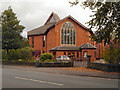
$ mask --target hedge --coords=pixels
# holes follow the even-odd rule
[[[20,60],[18,59],[27,60],[32,60],[32,56],[33,58],[32,53],[34,50],[29,48],[30,47],[25,47],[27,48],[15,49],[17,50],[13,49],[9,49],[7,53],[7,50],[2,50],[2,59],[9,60]]]

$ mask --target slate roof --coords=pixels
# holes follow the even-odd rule
[[[54,27],[55,23],[49,23],[47,24],[42,26],[32,30],[27,33],[28,36],[32,35],[36,35],[45,34],[50,28]]]
[[[76,50],[74,51],[79,50],[80,50],[80,47],[78,46],[60,46],[50,49],[50,51],[62,51],[73,50],[71,51]]]
[[[74,21],[83,28],[88,31],[92,34],[93,34],[92,30],[91,30],[83,25],[71,16],[70,15],[66,17],[65,18],[60,20],[59,16],[55,13],[53,11],[51,15],[53,15],[53,16],[55,20],[55,22],[53,23],[47,23],[47,21],[50,19],[47,20],[45,24],[44,25],[30,31],[29,30],[27,34],[28,36],[32,35],[36,35],[45,34],[48,30],[52,28],[59,23],[64,20],[68,18],[73,20]]]
[[[96,49],[96,47],[95,47],[89,43],[84,43],[86,44],[82,44],[81,46],[58,46],[49,50],[50,51],[69,51],[67,50],[72,51],[79,51],[81,49]]]

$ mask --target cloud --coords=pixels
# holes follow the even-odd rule
[[[0,3],[0,11],[2,11],[3,12],[6,8],[7,10],[8,6],[11,6],[14,11],[16,14],[19,20],[21,20],[20,24],[21,24],[26,27],[23,32],[22,35],[22,36],[27,37],[27,31],[31,30],[40,26],[44,24],[51,13],[53,12],[57,13],[60,17],[61,19],[69,15],[73,16],[76,19],[81,23],[86,26],[88,25],[84,24],[89,21],[91,18],[88,16],[92,14],[92,12],[88,9],[84,9],[80,6],[79,5],[71,7],[70,8],[70,4],[67,2],[72,0],[2,0]]]

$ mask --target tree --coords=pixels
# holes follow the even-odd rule
[[[104,57],[105,62],[112,64],[119,64],[120,62],[120,48],[116,48],[112,46],[109,46],[111,47],[104,49],[106,50],[102,53],[103,59]]]
[[[89,7],[94,13],[95,14],[90,16],[93,17],[88,23],[90,27],[90,29],[94,28],[98,29],[96,31],[92,37],[95,41],[100,42],[104,41],[105,45],[107,42],[109,45],[110,41],[118,42],[119,44],[120,40],[120,1],[112,2],[113,1],[109,2],[111,0],[87,0],[82,3],[82,4],[84,8]],[[76,5],[80,2],[77,0],[74,2],[68,2],[73,5]]]
[[[24,38],[20,35],[25,27],[19,24],[20,22],[21,21],[17,19],[16,15],[13,11],[10,5],[7,10],[4,10],[4,13],[3,11],[0,17],[0,23],[2,27],[2,49],[6,49],[8,51],[10,49],[16,49],[24,47],[23,42],[25,42]]]

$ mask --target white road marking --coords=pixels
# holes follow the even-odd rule
[[[18,79],[19,79],[32,81],[37,82],[50,84],[63,86],[64,84],[57,83],[53,82],[50,82],[38,80],[26,78],[20,77],[14,77]]]

